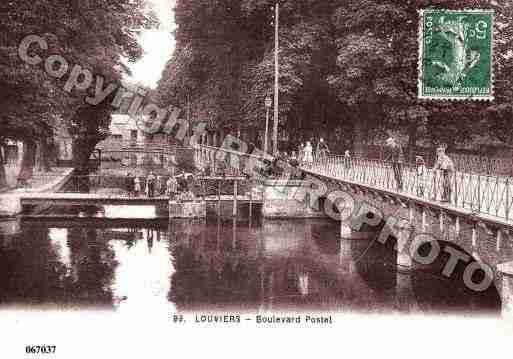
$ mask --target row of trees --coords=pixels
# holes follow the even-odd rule
[[[62,90],[68,75],[58,79],[48,76],[43,65],[32,66],[25,63],[18,57],[18,48],[21,40],[31,33],[40,36],[47,41],[49,48],[45,53],[62,55],[70,65],[77,64],[105,78],[105,85],[111,82],[119,82],[123,74],[129,72],[126,63],[136,61],[143,53],[136,39],[139,30],[157,25],[154,14],[144,0],[38,0],[1,1],[0,44],[0,85],[2,92],[0,103],[2,110],[0,117],[0,145],[8,139],[24,141],[24,154],[19,178],[25,180],[31,177],[35,159],[38,154],[45,164],[49,156],[49,148],[58,129],[67,129],[73,137],[73,159],[75,167],[80,171],[85,171],[88,159],[95,146],[108,132],[111,108],[109,99],[97,106],[87,105],[83,98],[94,93],[94,82],[90,89],[68,93]],[[2,158],[0,160],[0,188],[6,185]]]
[[[280,132],[286,132],[295,142],[315,137],[325,137],[339,150],[375,141],[392,133],[403,134],[411,149],[416,144],[446,143],[451,147],[478,142],[513,144],[513,131],[508,124],[513,114],[512,70],[513,2],[506,0],[306,0],[302,1],[282,0],[280,22]],[[176,49],[164,72],[158,87],[161,105],[190,106],[194,119],[213,121],[218,128],[241,129],[253,134],[262,129],[265,116],[264,99],[273,86],[273,0],[178,0],[176,8]],[[491,8],[495,10],[495,102],[457,102],[421,101],[417,99],[418,33],[418,10],[427,7],[456,9],[473,8]]]

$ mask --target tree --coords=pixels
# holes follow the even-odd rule
[[[94,0],[81,1],[77,0],[43,0],[36,2],[25,0],[3,2],[0,6],[0,11],[7,20],[0,23],[0,31],[11,34],[0,42],[0,54],[4,60],[0,66],[0,83],[4,96],[0,100],[3,110],[0,120],[1,137],[14,139],[23,141],[27,149],[19,178],[24,180],[30,178],[36,154],[39,148],[44,163],[48,154],[48,145],[54,133],[55,126],[69,126],[73,123],[83,126],[88,121],[94,123],[85,125],[85,132],[82,127],[74,144],[75,147],[86,142],[88,151],[93,142],[99,140],[105,124],[105,106],[84,110],[84,96],[92,92],[78,91],[69,92],[62,90],[67,76],[57,80],[49,76],[42,66],[29,66],[18,57],[18,47],[21,39],[30,34],[41,36],[49,43],[47,53],[62,55],[70,65],[76,64],[88,69],[94,74],[103,76],[107,82],[120,80],[123,73],[127,72],[126,60],[134,61],[140,57],[142,52],[136,37],[139,29],[156,25],[151,9],[146,8],[146,0],[115,0],[107,2]],[[85,168],[83,158],[88,156],[85,152],[81,157],[79,169]],[[97,136],[91,136],[93,127],[96,127]],[[87,120],[83,117],[84,113],[88,116]]]
[[[330,83],[338,92],[339,99],[352,107],[357,117],[364,119],[362,128],[356,127],[356,137],[362,136],[358,132],[376,129],[380,132],[399,129],[409,137],[409,148],[414,148],[419,135],[418,131],[424,127],[423,135],[427,135],[430,142],[448,142],[453,146],[457,143],[467,142],[484,129],[492,117],[488,104],[480,102],[463,102],[419,101],[416,97],[418,49],[417,37],[418,17],[417,10],[421,8],[434,7],[447,9],[476,8],[495,8],[498,25],[496,39],[497,66],[496,70],[496,105],[492,105],[496,113],[506,110],[503,104],[512,102],[510,85],[511,64],[509,50],[511,46],[511,4],[507,1],[490,2],[486,1],[419,1],[367,0],[365,1],[352,1],[337,9],[334,16],[334,21],[337,28],[338,69],[330,78]],[[372,113],[361,116],[362,110],[372,108]],[[495,118],[492,128],[500,128],[499,121]],[[354,121],[355,125],[361,124],[361,121]]]
[[[334,150],[343,151],[351,141],[358,151],[366,143],[374,142],[392,133],[405,137],[412,156],[418,143],[432,144],[445,142],[454,147],[470,144],[483,132],[510,144],[513,137],[509,124],[512,107],[511,75],[512,4],[508,1],[462,0],[351,0],[343,2],[335,0],[310,0],[300,1],[280,0],[280,131],[286,131],[294,144],[315,137],[326,136],[340,146]],[[217,127],[262,129],[265,116],[264,99],[272,90],[274,78],[274,44],[272,0],[204,1],[178,0],[176,9],[177,49],[168,64],[158,87],[162,104],[180,106],[190,102],[194,119],[213,121]],[[463,102],[421,101],[417,98],[419,9],[429,7],[452,9],[471,8],[493,8],[496,12],[496,47],[495,90],[496,100],[492,103],[467,101]]]

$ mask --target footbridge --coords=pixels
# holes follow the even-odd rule
[[[232,203],[232,215],[237,217],[237,202],[245,201],[262,203],[264,217],[275,218],[318,217],[327,215],[340,221],[340,238],[349,241],[380,241],[384,246],[394,243],[398,268],[405,273],[415,269],[424,270],[434,263],[440,267],[440,275],[455,274],[479,290],[482,283],[491,282],[501,295],[505,312],[513,311],[513,249],[511,237],[513,229],[512,206],[513,183],[510,176],[476,173],[460,168],[450,178],[450,196],[443,198],[443,175],[433,168],[418,176],[413,166],[405,165],[402,174],[403,185],[400,190],[390,163],[362,158],[348,159],[338,155],[325,156],[314,161],[293,166],[264,154],[245,153],[230,149],[198,145],[187,149],[190,164],[203,185],[202,196],[206,201],[217,201],[219,209],[224,196]],[[72,190],[62,194],[27,194],[22,197],[22,204],[33,205],[55,201],[62,204],[143,203],[168,202],[165,196],[153,198],[129,198],[125,195],[95,193],[73,194]],[[119,153],[121,158],[113,158],[112,163],[132,158],[134,167],[143,166],[167,168],[167,160],[175,162],[172,157],[178,153],[177,148],[111,148],[110,153]],[[86,179],[88,189],[98,181],[98,187],[123,187],[124,177],[107,175]],[[228,193],[224,193],[223,187],[229,186]],[[142,156],[130,157],[134,153]],[[77,180],[78,185],[85,181]]]
[[[440,268],[440,275],[453,274],[460,271],[459,276],[477,290],[483,290],[478,284],[492,283],[501,295],[504,311],[510,313],[513,308],[513,252],[512,239],[513,221],[511,217],[513,186],[512,177],[469,172],[463,169],[455,171],[450,178],[450,196],[443,198],[443,175],[437,170],[429,169],[421,176],[417,175],[414,166],[404,165],[402,176],[403,187],[399,188],[391,165],[382,161],[359,158],[348,159],[338,155],[330,155],[317,159],[313,162],[300,164],[296,169],[279,164],[281,168],[289,168],[274,174],[270,181],[290,182],[300,170],[306,191],[300,192],[313,199],[327,212],[336,213],[340,218],[340,238],[348,240],[370,240],[379,241],[386,245],[392,241],[395,245],[398,268],[405,272],[416,269],[424,269],[435,262]],[[262,176],[262,171],[273,159],[225,149],[206,146],[198,146],[195,154],[196,162],[203,166],[218,167],[232,167],[237,172]],[[289,198],[291,206],[298,199],[297,195]],[[453,248],[459,249],[457,254]]]

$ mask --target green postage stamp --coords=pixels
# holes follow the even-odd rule
[[[419,74],[418,83],[419,99],[464,100],[493,100],[493,42],[494,14],[493,10],[455,10],[425,9],[420,11],[419,62]]]

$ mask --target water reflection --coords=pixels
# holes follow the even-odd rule
[[[207,223],[185,221],[159,222],[98,220],[81,225],[82,218],[72,222],[23,222],[20,231],[0,247],[0,305],[13,305],[53,307],[70,306],[111,308],[121,313],[147,313],[165,317],[177,311],[255,311],[260,310],[293,311],[424,312],[464,311],[497,312],[500,303],[497,295],[484,298],[476,294],[457,290],[458,284],[423,272],[410,274],[397,272],[395,252],[372,241],[338,239],[338,224],[321,220],[244,222],[211,220]]]
[[[170,260],[168,247],[169,243],[167,231],[153,228],[147,228],[132,232],[137,239],[134,243],[132,239],[112,241],[112,247],[118,262],[115,279],[112,285],[114,296],[118,310],[122,313],[158,313],[164,317],[175,310],[173,303],[167,301],[167,294],[170,289],[170,277],[174,272],[174,268]]]

